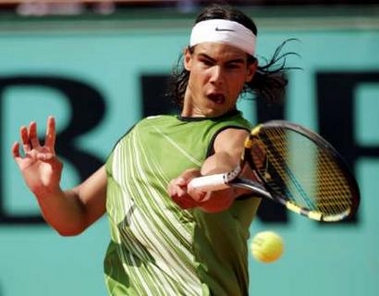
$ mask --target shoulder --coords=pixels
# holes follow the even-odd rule
[[[244,118],[242,113],[240,111],[236,110],[232,112],[221,117],[215,120],[218,122],[219,126],[224,127],[224,129],[228,128],[241,129],[249,130],[252,128],[252,124],[245,118]]]
[[[243,117],[241,112],[236,111],[231,114],[226,115],[216,121],[218,121],[214,126],[212,138],[209,145],[207,155],[211,155],[217,151],[233,149],[233,150],[237,147],[243,147],[244,142],[246,138],[249,134],[252,127],[251,123]]]
[[[136,127],[143,127],[150,126],[154,125],[155,126],[171,124],[177,120],[176,116],[172,115],[152,115],[154,116],[149,116],[142,119],[136,124]]]
[[[241,111],[236,111],[228,115],[226,115],[221,122],[215,136],[215,141],[217,140],[226,141],[230,141],[237,140],[241,138],[246,138],[252,128],[252,124],[246,119],[242,115]]]
[[[230,150],[235,150],[235,149],[242,152],[245,141],[249,134],[249,130],[246,129],[229,127],[229,128],[223,130],[218,133],[214,139],[213,148],[215,152],[219,151]]]

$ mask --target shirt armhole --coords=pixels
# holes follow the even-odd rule
[[[216,131],[215,133],[212,137],[207,149],[206,158],[214,154],[214,144],[215,140],[219,134],[223,131],[227,129],[240,129],[245,130],[249,132],[250,131],[248,128],[239,126],[225,126]]]

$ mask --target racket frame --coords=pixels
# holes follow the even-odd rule
[[[307,217],[314,220],[326,222],[335,222],[347,219],[353,216],[356,212],[359,206],[360,198],[359,186],[355,178],[352,174],[347,164],[339,153],[332,145],[319,135],[297,124],[282,120],[272,120],[255,127],[251,132],[245,143],[245,150],[243,156],[243,161],[246,162],[257,175],[259,180],[270,195],[261,195],[267,197],[276,201],[285,206],[288,210]],[[349,184],[350,190],[352,194],[351,199],[351,207],[340,213],[332,215],[327,215],[321,212],[301,207],[292,202],[285,197],[277,194],[265,180],[265,176],[262,176],[251,157],[250,150],[261,129],[266,128],[284,128],[293,131],[304,136],[324,149],[331,153],[337,164],[343,172],[346,179]],[[241,183],[250,183],[252,181],[245,179],[239,179]],[[247,185],[245,188],[251,188],[251,185]],[[240,183],[239,187],[245,187]]]

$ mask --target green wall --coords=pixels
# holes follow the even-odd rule
[[[13,77],[45,76],[70,78],[91,85],[105,98],[107,108],[101,125],[77,139],[77,146],[104,160],[114,144],[142,115],[140,75],[169,73],[183,48],[187,45],[191,20],[186,19],[165,21],[82,20],[20,21],[16,19],[0,23],[0,82]],[[286,249],[283,258],[275,264],[263,265],[250,258],[251,295],[301,295],[303,290],[309,290],[307,296],[326,295],[379,295],[379,216],[377,212],[379,205],[379,155],[375,157],[360,157],[356,163],[355,170],[363,194],[358,222],[347,225],[322,225],[291,214],[287,223],[264,223],[259,219],[251,226],[251,233],[269,229],[276,231],[284,237]],[[316,129],[319,115],[316,111],[316,72],[379,72],[379,26],[375,18],[282,18],[276,19],[258,18],[257,23],[260,29],[257,55],[269,57],[281,42],[289,38],[296,38],[301,41],[288,44],[288,50],[299,52],[300,58],[290,58],[289,63],[304,68],[290,73],[285,118]],[[71,238],[63,238],[44,225],[0,222],[0,296],[48,295],[87,295],[96,296],[105,295],[102,271],[102,261],[109,237],[107,222],[104,218],[82,235]],[[38,210],[35,200],[25,187],[10,153],[11,144],[18,139],[18,128],[35,119],[44,132],[46,117],[51,114],[56,115],[58,130],[64,129],[71,120],[70,107],[62,94],[56,90],[35,85],[14,85],[0,90],[1,139],[0,176],[2,210],[11,215],[36,214]],[[359,145],[379,146],[379,80],[375,82],[359,84],[354,93],[354,138]],[[63,186],[72,186],[80,179],[75,167],[66,161]],[[256,121],[253,103],[242,101],[240,107],[252,122]],[[92,112],[90,107],[82,113]],[[338,129],[338,125],[330,128]]]

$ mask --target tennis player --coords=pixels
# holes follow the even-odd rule
[[[117,142],[103,166],[77,187],[67,190],[61,189],[60,182],[63,167],[54,150],[56,135],[54,118],[49,116],[44,146],[40,144],[37,137],[37,126],[35,122],[20,128],[21,143],[15,143],[12,149],[13,155],[28,186],[37,199],[44,219],[61,235],[71,236],[80,234],[106,213],[111,227],[109,248],[106,253],[104,264],[105,280],[109,295],[174,295],[206,295],[229,296],[248,295],[249,280],[247,258],[247,242],[250,227],[259,204],[259,199],[254,199],[236,189],[226,189],[211,193],[187,192],[187,183],[195,176],[228,171],[238,164],[244,141],[251,126],[236,107],[237,98],[246,91],[254,93],[261,99],[272,103],[278,99],[286,84],[283,75],[286,69],[282,60],[278,68],[276,63],[287,55],[279,55],[280,47],[265,66],[260,66],[255,58],[257,29],[253,21],[243,13],[228,6],[211,5],[200,13],[192,29],[188,47],[184,51],[179,67],[172,75],[171,95],[182,108],[180,115],[166,115],[144,118]]]

